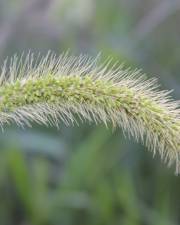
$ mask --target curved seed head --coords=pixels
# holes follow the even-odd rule
[[[14,122],[21,126],[27,125],[30,126],[33,121],[42,124],[59,126],[59,121],[63,121],[67,125],[74,123],[78,123],[77,116],[83,121],[87,121],[98,123],[103,123],[108,127],[110,123],[114,127],[121,127],[123,131],[138,140],[142,141],[154,154],[158,151],[162,159],[170,165],[176,163],[176,172],[179,172],[180,166],[179,160],[180,154],[180,110],[178,101],[173,101],[170,96],[168,91],[159,91],[155,79],[147,80],[140,70],[136,70],[124,69],[122,65],[118,66],[109,67],[109,61],[100,65],[97,63],[97,59],[92,59],[86,56],[75,57],[64,54],[58,57],[52,53],[48,53],[45,57],[40,57],[34,58],[33,54],[29,54],[24,59],[23,55],[20,57],[14,56],[9,63],[7,60],[1,70],[0,81],[0,124],[3,129],[4,124]]]

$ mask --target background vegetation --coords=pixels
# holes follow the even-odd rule
[[[77,224],[92,225],[120,224],[125,225],[178,225],[180,221],[180,178],[174,175],[174,169],[168,169],[160,161],[158,155],[153,160],[151,153],[144,151],[143,146],[123,137],[120,129],[113,132],[108,130],[103,126],[95,126],[91,124],[82,124],[78,127],[65,127],[62,123],[59,131],[55,128],[48,128],[34,124],[33,129],[22,130],[14,126],[6,127],[5,132],[0,134],[0,224],[5,225],[73,225]],[[101,50],[103,58],[110,56],[123,62],[128,66],[142,68],[147,73],[149,77],[154,76],[158,77],[163,89],[174,89],[173,96],[176,100],[180,98],[180,80],[179,71],[180,49],[179,45],[180,37],[180,0],[110,0],[11,0],[0,0],[0,59],[1,65],[6,57],[23,51],[27,53],[30,48],[36,55],[40,52],[46,54],[49,48],[59,54],[69,49],[72,54],[85,53],[95,57]]]

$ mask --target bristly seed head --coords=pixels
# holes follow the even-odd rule
[[[7,60],[1,70],[0,81],[0,124],[3,129],[4,124],[13,121],[22,127],[26,125],[30,126],[33,121],[42,124],[58,126],[61,119],[65,124],[77,123],[77,116],[83,121],[87,120],[91,122],[99,123],[103,122],[107,127],[110,123],[114,127],[119,126],[131,136],[138,140],[140,139],[154,154],[158,151],[162,159],[170,165],[175,162],[176,166],[176,171],[178,174],[180,167],[180,112],[179,103],[172,100],[168,91],[157,91],[156,79],[147,80],[143,74],[138,70],[125,69],[121,66],[114,66],[110,68],[108,62],[98,66],[97,59],[93,60],[86,56],[75,57],[64,54],[58,57],[52,53],[48,53],[45,57],[40,57],[34,58],[33,54],[29,54],[25,59],[22,55],[19,59],[17,56],[10,60],[10,66]]]

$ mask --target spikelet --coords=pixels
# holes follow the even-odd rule
[[[100,65],[97,62],[97,58],[94,60],[86,56],[75,57],[64,54],[58,57],[50,52],[44,57],[39,56],[35,58],[31,52],[25,59],[23,55],[20,57],[14,56],[10,61],[6,60],[1,70],[0,81],[0,125],[3,130],[4,124],[14,122],[21,127],[28,126],[34,121],[40,124],[52,125],[59,126],[59,121],[63,121],[66,125],[86,121],[98,123],[103,123],[108,127],[110,123],[114,127],[121,127],[123,131],[133,137],[138,141],[143,142],[154,154],[158,151],[162,160],[170,165],[176,163],[176,172],[179,173],[180,164],[179,160],[180,152],[180,115],[179,102],[172,100],[168,91],[159,91],[155,79],[147,80],[140,70],[136,70],[124,69],[122,65],[109,68],[109,61]]]

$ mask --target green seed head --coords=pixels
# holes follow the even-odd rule
[[[47,124],[58,126],[60,120],[68,125],[73,122],[77,122],[76,117],[78,115],[82,121],[88,120],[98,123],[111,124],[115,127],[119,126],[126,132],[137,139],[142,141],[154,154],[158,151],[162,159],[170,165],[175,162],[176,166],[176,172],[179,172],[180,164],[179,160],[180,150],[180,116],[179,103],[172,100],[169,96],[169,92],[157,90],[157,86],[154,80],[146,80],[140,71],[132,71],[124,69],[120,66],[116,69],[107,69],[107,65],[101,66],[97,66],[96,60],[92,61],[84,57],[68,57],[64,55],[57,57],[49,53],[47,56],[41,59],[39,63],[33,66],[34,63],[32,55],[28,55],[23,65],[21,56],[18,65],[16,62],[9,68],[3,68],[1,73],[0,96],[0,124],[2,128],[6,122],[7,123],[14,121],[20,126],[29,125],[33,121],[42,124]]]

